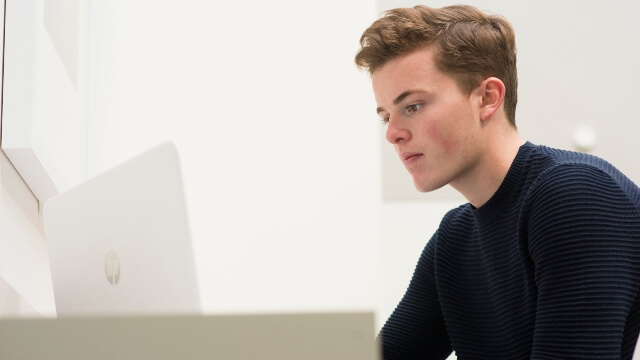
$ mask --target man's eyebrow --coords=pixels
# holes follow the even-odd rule
[[[393,100],[393,104],[396,105],[398,104],[407,97],[414,94],[420,93],[424,94],[428,93],[427,91],[423,90],[407,90],[402,93]],[[379,113],[384,111],[384,109],[380,107],[379,106],[376,110],[378,114]]]

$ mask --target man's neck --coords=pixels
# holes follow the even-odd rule
[[[466,175],[449,184],[455,189],[461,193],[469,202],[473,207],[478,208],[485,204],[496,192],[505,178],[520,148],[526,142],[520,138],[516,130],[512,128],[494,137],[492,141],[487,142],[483,155],[474,168],[469,171]]]

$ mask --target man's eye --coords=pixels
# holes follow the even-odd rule
[[[413,104],[406,106],[406,112],[410,114],[410,113],[414,113],[418,111],[419,111],[422,106],[422,104]]]
[[[388,125],[389,120],[389,116],[388,116],[381,118],[382,123],[386,125],[387,123]]]

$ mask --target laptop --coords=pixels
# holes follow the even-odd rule
[[[179,158],[175,145],[171,142],[165,142],[48,200],[43,207],[44,228],[49,254],[55,303],[58,317],[90,315],[201,314],[201,308]]]

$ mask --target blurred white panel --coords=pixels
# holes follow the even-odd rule
[[[0,153],[0,277],[10,285],[20,297],[41,314],[46,316],[55,315],[55,308],[47,248],[37,200],[23,181],[4,153]],[[11,311],[17,310],[14,306],[21,306],[22,302],[8,287],[0,291],[0,296],[6,296],[5,300]]]
[[[73,84],[77,87],[78,77],[78,68],[80,45],[80,25],[82,21],[80,17],[81,13],[81,5],[80,0],[44,0],[44,11],[43,16],[44,22],[44,26],[52,41],[55,48],[56,52],[62,61],[67,75]]]
[[[6,7],[2,141],[2,148],[37,198],[43,201],[86,178],[86,91],[85,70],[87,58],[82,50],[87,31],[81,30],[86,28],[87,20],[77,2],[71,1],[55,4],[60,7],[55,11],[47,13],[47,26],[56,34],[56,38],[71,38],[72,47],[56,47],[44,26],[43,0],[8,1]],[[71,15],[76,21],[69,21]],[[64,54],[64,60],[58,54]]]

